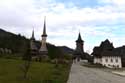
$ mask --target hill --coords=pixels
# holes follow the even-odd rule
[[[29,42],[29,40],[25,38],[25,37],[20,35],[20,34],[17,35],[10,32],[8,32],[4,30],[0,29],[0,48],[6,48],[11,49],[13,53],[24,53],[25,50],[27,45]]]
[[[66,46],[57,46],[63,53],[68,54],[73,54],[73,52],[74,50]]]
[[[11,49],[13,54],[24,55],[24,52],[25,54],[27,47],[28,49],[28,44],[30,43],[30,39],[25,38],[27,37],[21,36],[20,34],[16,35],[18,34],[14,34],[10,32],[8,32],[4,30],[0,29],[0,48],[6,48]],[[50,54],[47,54],[51,57],[49,58],[54,58],[60,55],[61,56],[65,54],[69,54],[73,52],[73,50],[65,46],[61,46],[60,48],[60,46],[56,46],[49,43],[47,43],[48,53]],[[39,49],[40,47],[40,43],[41,45],[40,41],[36,41],[36,44]]]

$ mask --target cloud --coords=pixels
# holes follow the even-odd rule
[[[123,0],[99,0],[99,2],[108,4],[112,4],[115,5],[120,6],[125,4],[125,1]]]
[[[48,42],[50,42],[57,45],[66,45],[75,48],[75,41],[77,38],[79,29],[85,42],[85,50],[92,50],[92,49],[95,45],[99,45],[99,43],[107,38],[108,38],[114,42],[115,46],[120,46],[118,45],[124,44],[125,41],[123,37],[125,36],[123,33],[121,34],[117,33],[120,29],[122,33],[124,31],[122,30],[125,26],[125,11],[123,8],[125,7],[124,4],[124,0],[94,0],[97,1],[91,8],[91,5],[87,4],[87,6],[79,6],[72,2],[65,3],[54,0],[4,0],[0,0],[0,27],[2,28],[18,34],[19,33],[25,35],[29,38],[31,34],[33,27],[35,30],[35,36],[37,40],[41,39],[42,30],[43,26],[43,20],[45,15],[47,16],[46,21],[47,24]],[[89,0],[88,1],[87,3],[89,3]],[[83,2],[79,3],[82,4],[82,3]]]
[[[125,12],[124,8],[125,10],[125,0],[98,0],[99,3],[102,4],[109,6],[110,6],[116,10],[118,10],[120,13],[121,11]]]

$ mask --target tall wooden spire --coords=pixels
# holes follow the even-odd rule
[[[46,18],[44,16],[44,21],[43,32],[42,37],[41,46],[39,50],[39,59],[41,62],[41,59],[46,57],[47,59],[48,55],[48,50],[46,44],[47,35],[46,32]]]
[[[44,21],[43,32],[42,36],[47,37],[46,30],[46,17],[44,17]]]

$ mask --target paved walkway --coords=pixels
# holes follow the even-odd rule
[[[66,83],[125,83],[125,77],[120,77],[122,76],[115,75],[111,73],[106,72],[100,69],[92,68],[85,67],[80,65],[80,63],[73,63],[71,69],[68,82]]]

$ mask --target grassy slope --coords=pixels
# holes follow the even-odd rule
[[[23,61],[21,60],[6,59],[0,58],[0,83],[66,83],[66,81],[68,77],[70,66],[68,65],[59,65],[58,69],[57,67],[56,69],[54,64],[46,63],[32,62],[32,64],[28,73],[29,77],[29,79],[28,80],[24,80],[23,77],[23,73],[21,69],[22,68],[20,68],[23,63]],[[46,81],[47,79],[48,81],[48,82]]]

